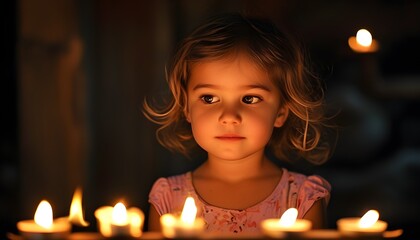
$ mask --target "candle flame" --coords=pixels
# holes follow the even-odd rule
[[[284,212],[279,221],[279,225],[285,227],[289,227],[293,225],[296,221],[298,213],[298,210],[295,208],[290,208]]]
[[[191,225],[194,223],[196,217],[197,211],[197,209],[195,203],[194,198],[190,197],[188,197],[185,202],[181,215],[181,221],[186,224]]]
[[[81,226],[85,226],[83,227],[89,226],[89,223],[84,220],[83,212],[82,207],[82,190],[79,188],[77,188],[74,193],[72,201],[70,208],[69,220],[74,224]]]
[[[142,215],[143,214],[139,211],[137,211],[132,208],[131,207],[131,212],[129,208],[128,214],[130,221],[130,226],[131,224],[130,231],[131,236],[138,237],[140,237],[142,233],[141,231],[143,222]]]
[[[374,210],[369,210],[369,211],[365,213],[359,221],[359,227],[362,228],[368,228],[375,224],[379,218],[379,214],[378,211]]]
[[[44,228],[48,229],[52,227],[53,221],[53,215],[52,208],[49,202],[45,200],[42,200],[38,206],[34,216],[34,219],[35,223]]]
[[[125,225],[128,223],[128,219],[127,212],[126,208],[124,204],[120,202],[118,202],[114,207],[112,213],[112,223],[119,226]]]
[[[372,36],[370,32],[368,30],[364,29],[361,29],[357,31],[356,38],[357,43],[361,45],[362,46],[367,47],[371,46],[372,42]]]

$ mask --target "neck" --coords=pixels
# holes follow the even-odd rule
[[[205,163],[196,170],[194,174],[201,177],[217,179],[223,181],[232,183],[254,178],[262,177],[263,175],[275,173],[273,172],[277,169],[272,162],[268,160],[262,151],[261,153],[246,157],[247,158],[233,160],[221,159],[209,154],[208,159]]]

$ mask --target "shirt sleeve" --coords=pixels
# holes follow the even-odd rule
[[[167,178],[159,178],[159,179],[155,181],[149,194],[149,203],[152,204],[160,215],[171,212],[173,200],[173,198],[171,192],[169,183]]]
[[[300,186],[297,192],[297,208],[299,213],[298,218],[303,218],[303,217],[313,205],[316,201],[320,200],[325,201],[325,205],[327,205],[329,201],[330,197],[331,186],[328,181],[321,177],[316,175],[312,175],[303,179],[303,181]]]

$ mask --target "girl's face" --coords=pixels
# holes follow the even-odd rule
[[[185,114],[187,119],[191,124],[193,135],[197,143],[212,157],[230,160],[241,159],[262,153],[271,136],[274,127],[281,127],[287,118],[288,112],[287,108],[281,106],[279,90],[269,78],[267,73],[262,70],[245,55],[239,54],[233,58],[210,61],[204,61],[194,64],[192,68],[187,91],[188,97],[188,106]]]

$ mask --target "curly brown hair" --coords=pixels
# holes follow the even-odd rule
[[[144,113],[147,118],[160,126],[156,133],[158,141],[166,148],[177,151],[188,156],[192,147],[196,145],[192,135],[190,124],[186,121],[184,113],[187,106],[187,87],[189,80],[191,67],[194,63],[205,60],[214,60],[226,57],[237,51],[245,52],[256,64],[269,73],[270,78],[280,90],[281,96],[280,100],[289,110],[289,116],[282,128],[275,128],[267,148],[271,150],[274,155],[281,160],[292,161],[293,157],[302,157],[313,164],[321,164],[328,159],[332,151],[332,146],[325,137],[324,129],[329,127],[326,122],[324,107],[324,87],[319,79],[310,71],[302,46],[287,34],[281,31],[270,21],[263,19],[245,16],[241,14],[228,14],[214,17],[193,31],[183,42],[175,55],[166,77],[172,96],[167,105],[160,107],[153,106],[145,100],[144,105]]]

